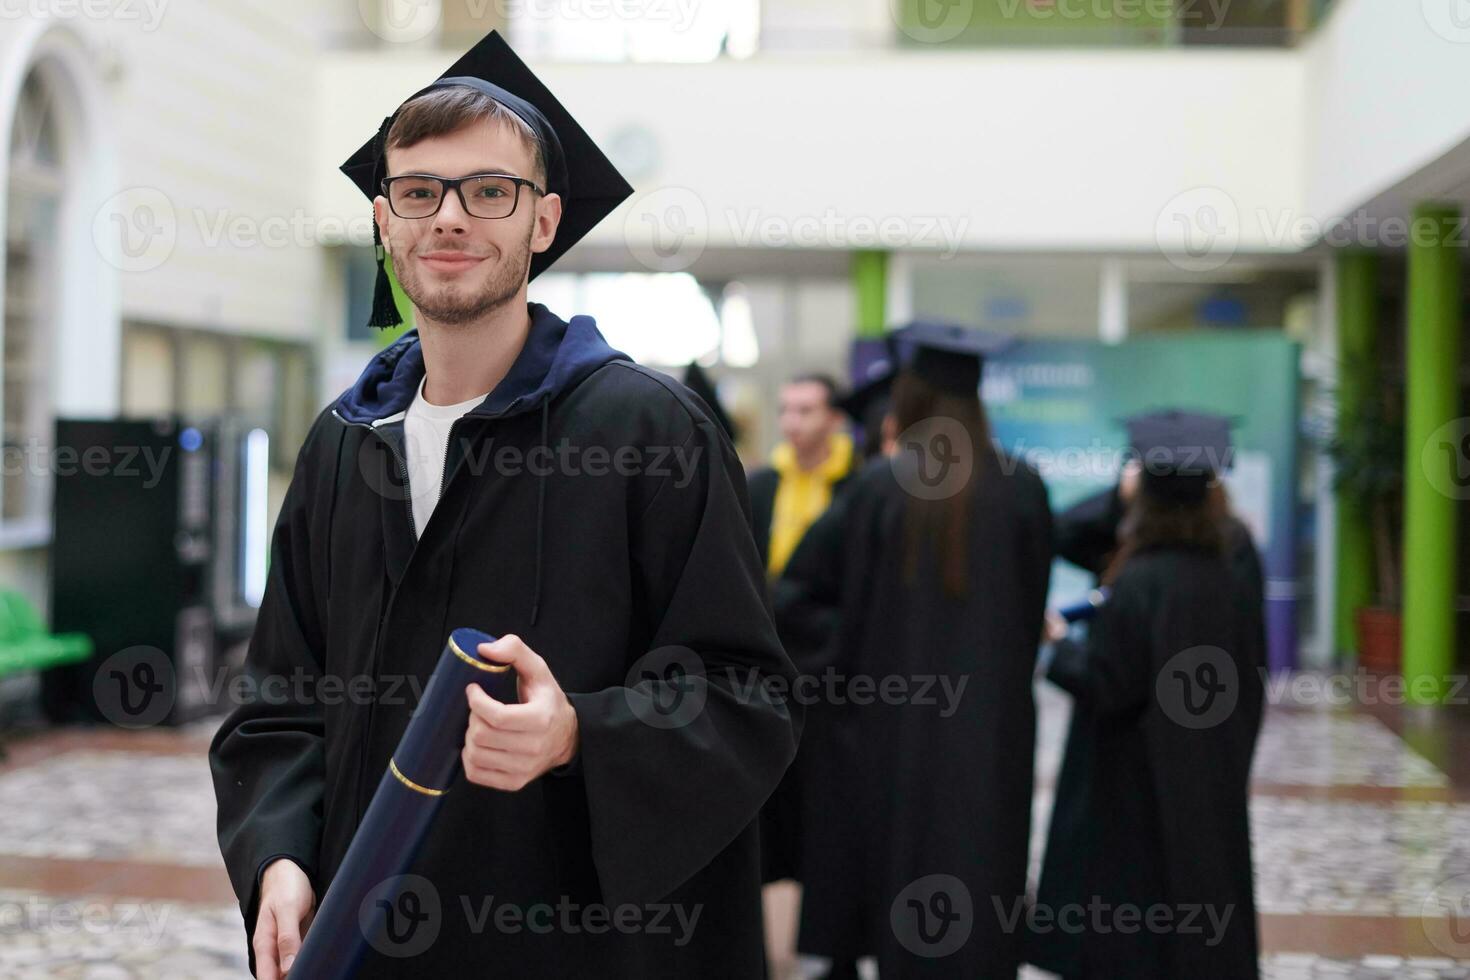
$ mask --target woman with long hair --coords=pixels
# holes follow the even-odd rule
[[[808,851],[798,951],[839,960],[876,954],[881,977],[939,976],[1014,980],[1022,958],[1021,931],[1012,917],[1023,909],[1029,838],[1035,719],[1031,684],[1042,631],[1051,557],[1051,524],[1045,488],[1034,471],[995,449],[978,392],[982,357],[999,338],[949,325],[919,323],[901,333],[914,352],[893,385],[890,429],[897,434],[890,455],[874,459],[797,550],[776,600],[778,624],[792,608],[810,608],[813,595],[825,595],[838,609],[830,652],[838,682],[822,694],[834,697],[844,749],[832,762],[842,772],[826,826]]]
[[[1048,627],[1054,646],[1048,676],[1077,699],[1033,920],[1029,960],[1070,980],[1213,978],[1237,980],[1256,976],[1258,952],[1247,807],[1249,769],[1263,712],[1264,631],[1260,565],[1247,531],[1230,513],[1220,474],[1230,453],[1228,419],[1168,411],[1130,419],[1130,437],[1141,470],[1117,531],[1118,545],[1102,575],[1111,593],[1083,643],[1069,638],[1062,623]]]

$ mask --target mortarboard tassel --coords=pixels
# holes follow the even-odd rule
[[[374,240],[377,269],[375,279],[373,301],[368,326],[380,328],[397,327],[402,321],[397,306],[387,271],[387,257],[376,220],[374,220]]]

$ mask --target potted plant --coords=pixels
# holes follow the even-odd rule
[[[1335,434],[1327,447],[1337,469],[1334,484],[1340,497],[1358,502],[1370,526],[1375,584],[1372,604],[1354,610],[1360,668],[1377,673],[1397,673],[1401,667],[1400,560],[1401,550],[1404,449],[1402,409],[1404,394],[1403,381],[1381,377],[1382,371],[1364,372],[1377,383],[1365,391],[1354,410],[1339,415]]]

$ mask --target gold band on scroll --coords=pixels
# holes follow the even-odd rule
[[[443,789],[432,789],[421,785],[406,777],[398,768],[395,761],[390,758],[390,772],[403,784],[410,789],[424,795],[435,797],[444,795],[447,791]]]
[[[461,649],[452,637],[448,640],[450,648],[456,656],[479,669],[494,673],[503,673],[510,669],[510,664],[498,664],[488,663],[476,657],[471,656]]]

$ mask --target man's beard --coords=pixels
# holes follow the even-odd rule
[[[502,307],[514,299],[526,280],[531,259],[531,228],[519,248],[506,254],[477,294],[462,296],[457,283],[451,282],[438,287],[425,285],[418,275],[416,266],[411,262],[401,269],[396,264],[394,270],[404,292],[424,317],[440,324],[456,325],[472,322]]]

